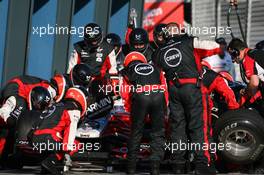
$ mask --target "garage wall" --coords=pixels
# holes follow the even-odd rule
[[[16,76],[26,74],[37,76],[43,78],[48,79],[56,73],[65,73],[68,60],[74,43],[83,39],[78,35],[72,35],[66,34],[62,35],[54,34],[46,34],[41,36],[34,32],[33,27],[53,27],[64,26],[69,27],[73,26],[77,28],[91,22],[97,22],[102,26],[105,32],[115,32],[123,39],[126,28],[126,24],[128,19],[128,12],[130,7],[136,8],[138,12],[142,12],[144,0],[120,0],[117,4],[115,0],[27,0],[0,0],[0,19],[1,23],[0,28],[0,85],[4,85],[7,81]],[[139,13],[138,23],[140,24],[142,14]]]
[[[242,25],[243,30],[246,36],[246,40],[249,46],[250,47],[254,47],[256,43],[264,39],[264,22],[263,18],[264,14],[264,0],[239,0],[238,9],[238,13],[240,17]],[[226,27],[227,25],[227,14],[229,6],[229,0],[192,0],[192,26],[195,27],[212,26],[221,27],[219,26]],[[235,10],[232,10],[230,17],[230,24],[235,37],[242,38],[239,27]],[[231,41],[231,37],[228,33],[223,35],[217,35],[217,37],[225,37],[227,41]],[[204,39],[211,39],[206,35],[197,35]]]
[[[5,43],[6,36],[7,20],[8,4],[8,0],[1,0],[0,3],[0,19],[1,23],[0,28],[0,70],[4,69],[3,68],[4,55]],[[2,76],[2,71],[0,71],[0,76],[1,78]],[[2,80],[0,77],[0,83],[0,85]]]

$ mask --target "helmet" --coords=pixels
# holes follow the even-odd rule
[[[110,33],[105,36],[104,40],[115,48],[115,50],[116,56],[120,51],[122,43],[121,42],[121,38],[119,37],[120,36],[114,33]]]
[[[259,42],[256,44],[256,49],[260,50],[264,50],[264,40]]]
[[[66,93],[64,99],[67,100],[71,100],[77,103],[79,107],[81,110],[81,115],[82,117],[85,113],[87,109],[87,101],[88,93],[86,89],[82,87],[71,87],[73,88],[69,88]]]
[[[63,75],[57,74],[59,75],[55,75],[50,81],[50,83],[53,89],[54,88],[56,90],[56,94],[55,98],[54,98],[56,102],[59,102],[63,97],[65,93],[66,87],[67,85],[65,77]]]
[[[129,36],[129,43],[131,51],[133,51],[144,52],[146,49],[148,45],[149,41],[148,33],[142,28],[137,28],[133,30],[132,31]],[[142,48],[135,48],[135,44],[136,45],[139,44],[144,44],[144,47]]]
[[[86,25],[84,29],[84,40],[86,44],[89,48],[94,48],[98,47],[101,42],[103,38],[102,34],[102,30],[101,28],[98,24],[94,23],[90,23]]]
[[[104,39],[105,41],[111,45],[121,47],[121,38],[119,37],[120,36],[114,33],[110,33],[106,35]]]
[[[81,64],[83,63],[79,64],[78,64],[74,66],[70,73],[70,78],[74,86],[75,85],[84,86],[88,85],[91,79],[91,69],[85,64]]]
[[[32,110],[32,109],[37,110],[43,110],[50,105],[51,101],[52,100],[51,95],[47,89],[41,86],[36,86],[30,91],[29,96],[29,109]]]
[[[127,67],[131,62],[135,61],[139,61],[145,63],[147,63],[147,61],[145,57],[142,53],[138,52],[134,52],[136,51],[130,53],[125,57],[124,62],[124,67]]]
[[[166,28],[166,24],[160,23],[162,24],[159,24],[154,28],[153,33],[153,37],[155,44],[160,45],[164,44],[165,42],[165,34],[164,29]],[[163,39],[164,40],[160,40],[157,38],[162,37]]]

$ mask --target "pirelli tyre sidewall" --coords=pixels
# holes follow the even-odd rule
[[[254,162],[259,159],[263,155],[264,141],[264,119],[256,110],[252,109],[238,109],[240,110],[228,111],[221,115],[219,119],[216,122],[214,136],[220,144],[221,143],[225,144],[225,149],[221,151],[219,149],[219,155],[226,161],[231,163],[240,164],[249,164]]]

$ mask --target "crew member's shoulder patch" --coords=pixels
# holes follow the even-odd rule
[[[154,67],[152,65],[145,63],[140,63],[136,65],[134,69],[134,70],[137,74],[146,76],[149,75],[154,71]]]

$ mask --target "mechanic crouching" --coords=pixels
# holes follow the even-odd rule
[[[206,88],[207,88],[209,97],[208,100],[209,100],[208,121],[210,128],[210,135],[213,136],[212,119],[211,111],[214,106],[214,104],[213,100],[210,95],[213,93],[216,93],[220,95],[220,97],[223,97],[227,106],[228,110],[234,110],[239,108],[240,106],[236,99],[236,97],[232,89],[228,86],[228,81],[233,81],[232,76],[227,72],[222,72],[218,73],[212,70],[210,66],[210,64],[203,60],[201,63],[202,63],[203,67],[203,83]]]
[[[264,89],[264,64],[263,59],[264,55],[264,51],[259,49],[252,49],[248,48],[246,44],[238,38],[233,38],[235,39],[232,39],[228,46],[228,50],[231,56],[233,61],[240,65],[241,76],[243,80],[247,85],[247,87],[246,88],[241,90],[240,93],[242,96],[240,104],[249,107],[252,105],[262,114],[264,114],[264,103],[263,99]]]
[[[69,88],[66,93],[63,101],[55,104],[50,107],[46,110],[41,113],[40,120],[35,123],[32,130],[29,135],[29,139],[31,140],[33,148],[38,151],[42,154],[47,154],[47,159],[43,160],[41,164],[42,168],[52,174],[61,174],[61,170],[57,167],[62,160],[65,154],[72,154],[78,150],[79,146],[77,141],[75,141],[75,137],[77,128],[77,124],[80,118],[83,117],[87,108],[87,104],[86,97],[88,96],[87,91],[83,88],[79,87],[79,88],[73,87],[75,88]]]
[[[150,158],[151,162],[151,174],[159,174],[159,168],[160,162],[163,158],[164,151],[163,149],[165,141],[164,124],[164,117],[166,109],[166,88],[165,79],[162,73],[154,66],[148,63],[144,55],[138,52],[132,52],[126,56],[124,62],[125,71],[124,74],[124,82],[122,90],[125,101],[125,107],[129,112],[131,108],[131,120],[132,118],[131,135],[130,140],[128,144],[128,154],[127,161],[128,159],[127,172],[129,174],[134,174],[136,169],[136,161],[141,139],[143,134],[144,124],[144,120],[147,115],[149,115],[151,122],[152,129],[151,136],[151,142],[150,144],[151,154]],[[131,87],[133,88],[131,91]]]
[[[16,126],[17,121],[21,116],[22,113],[27,110],[32,110],[32,105],[30,105],[30,97],[31,92],[34,87],[41,86],[49,91],[52,97],[55,95],[55,92],[51,86],[48,81],[32,76],[24,75],[15,77],[8,81],[8,82],[3,88],[1,92],[0,120],[0,158],[2,154],[9,154],[5,151],[8,146],[5,145],[13,144],[12,143],[14,135],[14,130]]]
[[[53,97],[55,93],[53,89],[50,85],[48,81],[33,76],[23,75],[25,76],[21,76],[15,77],[8,82],[3,89],[1,93],[2,93],[2,97],[1,101],[3,101],[3,104],[0,109],[0,116],[9,127],[14,127],[16,122],[20,115],[23,111],[30,108],[29,102],[30,100],[29,95],[32,89],[37,86],[41,86],[47,88],[50,92]]]
[[[217,92],[222,98],[223,96],[227,105],[228,109],[232,110],[240,108],[239,107],[239,105],[236,99],[235,95],[233,91],[228,85],[228,81],[232,81],[233,80],[231,75],[226,72],[224,72],[218,73],[210,69],[210,65],[205,62],[207,61],[202,61],[203,69],[203,82],[208,91],[209,96],[212,92]],[[212,109],[213,105],[212,99],[210,97],[209,99],[210,109]]]
[[[27,121],[28,116],[35,116],[40,114],[42,110],[43,110],[47,107],[52,103],[52,98],[50,93],[47,88],[46,88],[42,86],[37,86],[31,89],[27,98],[28,100],[29,110],[28,108],[21,110],[21,113],[19,114],[19,118],[14,120],[12,125],[4,124],[1,128],[1,132],[0,130],[1,135],[0,154],[0,163],[2,167],[2,168],[6,168],[10,167],[9,161],[12,154],[16,152],[15,148],[18,142],[17,141],[18,135],[21,139],[21,136],[26,136],[23,138],[27,138],[27,134],[30,129],[31,129],[32,125],[31,121]],[[23,121],[23,126],[19,124]],[[9,118],[13,119],[12,118],[13,116]],[[27,123],[24,122],[26,121]]]

